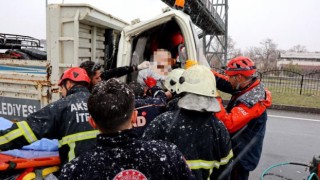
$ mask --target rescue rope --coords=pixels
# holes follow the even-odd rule
[[[288,165],[295,165],[307,167],[311,167],[309,165],[300,163],[290,162],[283,162],[276,164],[269,167],[265,170],[263,172],[260,177],[260,180],[264,180],[264,176],[269,175],[277,176],[278,177],[288,180],[292,180],[294,179],[284,177],[284,176],[272,173],[269,173],[270,170],[279,166]],[[308,180],[313,180],[310,178],[315,177],[316,177],[317,180],[319,180],[317,175],[315,173],[311,173],[308,177]]]
[[[317,180],[319,180],[319,178],[316,173],[313,172],[313,174],[312,172],[308,178],[308,180],[312,180],[313,175],[315,177],[316,177]]]

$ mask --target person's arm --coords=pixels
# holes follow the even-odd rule
[[[246,125],[249,121],[258,117],[271,105],[271,95],[269,91],[266,91],[266,99],[258,102],[251,107],[249,107],[243,103],[240,103],[236,106],[232,108],[230,113],[228,113],[222,104],[221,99],[222,98],[217,98],[220,102],[221,111],[216,113],[215,114],[218,119],[223,122],[226,127],[230,133],[233,133],[239,130]]]
[[[145,130],[142,136],[143,139],[148,140],[165,140],[163,134],[164,136],[165,129],[166,131],[166,126],[168,126],[168,124],[166,124],[165,119],[168,112],[164,112],[155,118],[148,126]]]
[[[165,92],[164,91],[164,90],[157,86],[155,86],[151,88],[147,91],[151,92],[151,95],[153,98],[157,98],[161,100],[161,101],[164,105],[165,107],[166,105],[166,103],[168,98]]]
[[[127,75],[135,71],[137,71],[148,68],[150,63],[147,61],[145,61],[138,65],[127,66],[119,67],[107,70],[103,72],[101,77],[103,80],[107,80],[111,78],[117,78],[122,76]]]
[[[0,130],[0,150],[3,151],[3,150],[18,149],[25,145],[27,145],[40,139],[43,137],[47,137],[48,138],[53,137],[53,133],[57,133],[51,128],[55,125],[54,121],[54,117],[58,114],[55,110],[55,104],[50,104],[43,108],[38,111],[33,113],[28,116],[26,121],[22,121],[15,123],[9,128],[5,130]]]
[[[229,77],[221,74],[217,72],[212,70],[212,72],[214,75],[216,79],[216,85],[217,89],[226,93],[232,94],[234,91],[230,82],[229,81]]]
[[[119,67],[107,70],[105,70],[102,74],[101,78],[106,81],[107,80],[112,79],[110,78],[115,78],[130,74],[130,73],[134,72],[134,66],[125,66],[123,67]]]
[[[21,121],[15,123],[9,128],[5,130],[1,130],[0,133],[0,151],[3,151],[13,149],[20,149],[22,146],[30,144],[38,139],[35,135],[33,131],[31,129],[29,125],[26,121]]]
[[[176,151],[176,158],[172,161],[177,163],[176,164],[177,167],[175,168],[177,171],[176,176],[177,174],[177,179],[189,179],[187,180],[195,179],[195,178],[187,163],[185,158],[181,152],[176,148],[172,150],[173,152]]]
[[[219,138],[218,139],[216,143],[217,144],[219,144],[219,152],[220,156],[219,163],[220,164],[219,168],[215,169],[212,171],[211,178],[215,178],[221,180],[229,179],[231,173],[232,167],[231,167],[233,159],[233,154],[231,142],[229,133],[226,128],[223,124],[222,122],[218,121],[218,119],[214,119],[215,126],[217,127],[217,134]]]
[[[59,180],[71,180],[76,178],[77,174],[80,174],[76,171],[80,170],[78,168],[78,158],[76,158],[71,161],[65,164],[62,169],[59,177]]]
[[[157,80],[152,77],[148,76],[144,81],[146,85],[149,89],[147,91],[150,96],[154,98],[158,98],[162,101],[165,106],[168,98],[168,96],[166,94],[166,92],[158,86],[157,85]]]

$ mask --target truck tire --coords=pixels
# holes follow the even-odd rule
[[[27,54],[33,56],[31,57],[35,57],[36,60],[46,60],[47,58],[47,53],[44,51],[36,49],[30,48],[24,48],[26,49],[22,49],[20,50]]]

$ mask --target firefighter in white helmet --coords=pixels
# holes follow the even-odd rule
[[[177,145],[179,149],[184,155],[189,166],[195,175],[197,179],[228,179],[230,172],[222,173],[226,170],[229,171],[227,167],[232,161],[233,154],[228,131],[222,123],[211,114],[220,111],[220,107],[219,103],[216,99],[217,94],[216,90],[215,77],[208,67],[200,65],[195,65],[184,71],[177,83],[177,93],[183,95],[178,104],[179,109],[177,110],[165,112],[157,117],[155,119],[145,131],[143,138],[150,139],[159,139],[171,142]],[[225,174],[224,178],[220,175]]]

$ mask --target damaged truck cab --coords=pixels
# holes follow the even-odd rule
[[[197,60],[201,64],[208,65],[194,25],[187,14],[179,10],[171,9],[167,9],[161,14],[149,20],[141,22],[137,21],[131,24],[86,4],[53,4],[47,6],[47,60],[26,60],[4,59],[0,59],[0,66],[16,67],[17,66],[25,68],[35,67],[41,69],[41,73],[16,71],[14,70],[5,70],[0,69],[0,116],[12,120],[14,119],[19,120],[25,119],[27,115],[54,101],[58,100],[61,96],[59,91],[58,82],[63,71],[70,67],[78,66],[85,61],[92,61],[101,63],[104,69],[131,65],[140,63],[145,60],[150,60],[155,47],[162,48],[172,51],[177,51],[176,61],[180,62],[182,66],[187,59]],[[181,33],[185,42],[180,45],[178,49],[170,44],[170,35],[176,32]],[[133,58],[133,54],[137,47],[137,43],[140,38],[145,38],[146,42],[142,52],[143,56],[137,59]],[[124,81],[129,81],[135,78],[136,74],[134,73],[121,78]],[[180,52],[182,48],[185,52]]]

